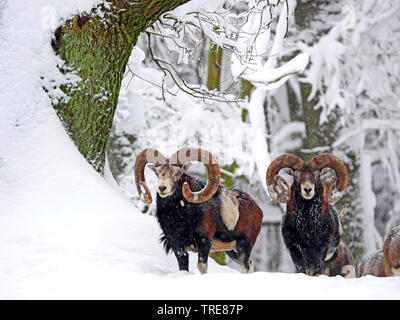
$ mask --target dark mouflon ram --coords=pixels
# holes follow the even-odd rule
[[[331,154],[321,154],[315,157],[311,161],[307,162],[292,154],[283,154],[273,161],[268,168],[266,175],[266,185],[272,199],[281,203],[286,203],[286,211],[282,223],[282,234],[285,244],[289,251],[296,268],[297,272],[313,275],[323,274],[328,269],[334,270],[334,263],[339,264],[341,269],[346,266],[336,259],[346,258],[349,253],[343,246],[340,250],[341,228],[338,213],[334,205],[344,194],[347,183],[347,172],[343,162]],[[278,173],[283,169],[295,178],[291,186]],[[329,169],[333,169],[336,174],[323,185],[320,179]]]
[[[145,181],[144,171],[146,164],[158,176],[156,216],[163,233],[161,239],[167,253],[171,251],[175,254],[180,270],[188,270],[189,258],[188,251],[198,252],[198,268],[201,273],[207,273],[208,252],[219,251],[226,251],[229,257],[241,265],[244,273],[252,272],[254,267],[250,257],[251,252],[261,228],[263,212],[249,195],[234,188],[220,185],[220,169],[215,159],[209,152],[199,149],[183,148],[167,159],[158,151],[154,149],[145,149],[138,155],[135,165],[135,179],[138,192],[143,202],[152,203],[152,198]],[[208,173],[208,179],[206,183],[186,173],[191,161],[198,161],[204,164]]]

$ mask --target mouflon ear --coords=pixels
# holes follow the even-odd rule
[[[181,168],[183,171],[184,172],[185,172],[190,168],[191,164],[192,163],[188,162],[184,164],[181,166]]]
[[[150,169],[157,175],[157,170],[155,165],[151,164],[150,163],[147,167]]]
[[[330,172],[328,171],[334,170],[328,167],[326,167],[322,169],[320,175],[322,176],[328,173]]]
[[[291,176],[294,176],[294,171],[290,168],[285,168],[283,169],[285,173]]]
[[[319,177],[320,176],[320,172],[318,170],[314,170],[313,173],[315,179]]]

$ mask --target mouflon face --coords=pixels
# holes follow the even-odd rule
[[[158,195],[162,198],[165,198],[172,195],[175,192],[177,183],[181,178],[184,173],[189,169],[190,163],[181,166],[168,164],[164,164],[157,166],[153,165],[149,165],[149,168],[156,174],[158,178],[157,191]]]
[[[306,166],[300,170],[296,170],[294,173],[294,177],[296,181],[300,187],[301,194],[304,199],[309,200],[313,198],[315,194],[316,187],[320,174],[321,173],[317,170],[313,170],[310,168]]]

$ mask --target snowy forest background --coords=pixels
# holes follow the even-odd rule
[[[221,20],[226,21],[228,14],[240,14],[253,7],[253,13],[237,22],[241,29],[249,30],[242,42],[252,57],[246,61],[238,61],[237,51],[215,47],[215,41],[222,47],[228,47],[223,37],[208,38],[201,29],[189,25],[184,32],[167,34],[165,25],[158,23],[139,39],[130,61],[123,83],[108,148],[108,160],[111,171],[119,186],[142,211],[153,213],[154,204],[149,208],[143,207],[138,198],[133,179],[133,165],[137,154],[150,145],[169,155],[183,145],[200,146],[211,151],[219,160],[223,168],[223,183],[231,184],[249,192],[263,208],[264,223],[255,248],[256,269],[267,271],[293,271],[293,266],[282,242],[280,223],[283,209],[271,202],[265,188],[265,172],[270,160],[283,153],[293,153],[307,160],[322,152],[334,153],[344,161],[349,171],[349,181],[346,196],[337,204],[338,208],[349,206],[349,211],[344,220],[345,240],[352,250],[358,262],[381,248],[383,240],[392,227],[400,223],[400,199],[399,195],[400,173],[400,100],[400,4],[397,0],[383,2],[371,0],[361,1],[342,0],[314,1],[276,1],[270,12],[264,1],[222,1],[214,8]],[[302,53],[308,54],[309,62],[305,70],[293,74],[282,83],[266,85],[270,71]],[[205,99],[194,98],[207,88],[220,92],[210,96],[204,94]],[[215,71],[220,72],[220,79],[209,82]],[[256,138],[258,129],[264,134],[261,141]],[[165,72],[161,68],[171,69],[174,79]],[[179,89],[174,81],[185,88],[189,94]]]
[[[336,208],[350,207],[343,223],[345,241],[353,251],[357,263],[379,250],[389,230],[400,223],[400,4],[399,0],[317,0],[139,0],[0,0],[0,298],[30,298],[227,299],[362,299],[399,298],[400,278],[377,278],[370,276],[355,279],[295,274],[293,264],[282,242],[280,227],[284,207],[272,202],[266,190],[265,175],[269,162],[282,153],[293,153],[307,160],[322,152],[331,152],[344,161],[350,174],[346,193]],[[145,148],[156,148],[167,156],[184,146],[205,148],[217,158],[222,170],[222,183],[247,191],[264,210],[263,226],[252,254],[257,273],[242,276],[226,256],[215,257],[224,267],[209,259],[209,274],[200,275],[196,267],[197,255],[190,252],[190,272],[179,272],[175,257],[165,253],[159,241],[161,231],[154,216],[155,204],[145,205],[139,200],[135,186],[133,169],[136,156]],[[146,169],[146,180],[154,196],[156,177]],[[204,178],[205,168],[198,164],[190,167],[190,173]]]

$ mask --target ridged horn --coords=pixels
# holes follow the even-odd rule
[[[272,199],[279,202],[284,203],[288,202],[290,197],[290,189],[286,180],[278,175],[279,171],[284,168],[289,168],[293,170],[293,171],[301,169],[306,163],[300,158],[294,155],[290,154],[283,154],[274,160],[269,166],[267,170],[266,177],[266,181],[267,189]]]
[[[195,203],[201,203],[206,201],[210,199],[214,194],[217,190],[219,185],[220,179],[220,169],[218,164],[215,158],[207,151],[201,149],[195,148],[182,148],[172,155],[167,161],[171,164],[182,165],[190,161],[198,161],[202,163],[206,166],[208,174],[208,180],[205,187],[201,190],[197,192],[192,191],[186,181],[183,185],[182,190],[183,195],[188,202]]]
[[[334,170],[337,178],[336,187],[335,191],[333,185],[333,180],[328,183],[326,187],[327,191],[324,195],[326,202],[334,204],[343,197],[347,184],[348,176],[346,168],[342,161],[333,155],[331,154],[325,153],[317,156],[312,159],[309,164],[313,169],[317,170],[321,170],[328,167]]]
[[[150,192],[145,182],[145,175],[144,173],[146,164],[150,163],[156,165],[167,163],[166,159],[162,153],[155,149],[148,148],[142,151],[137,157],[135,162],[134,171],[135,181],[137,190],[140,198],[144,203],[149,204],[152,202],[152,197]]]

